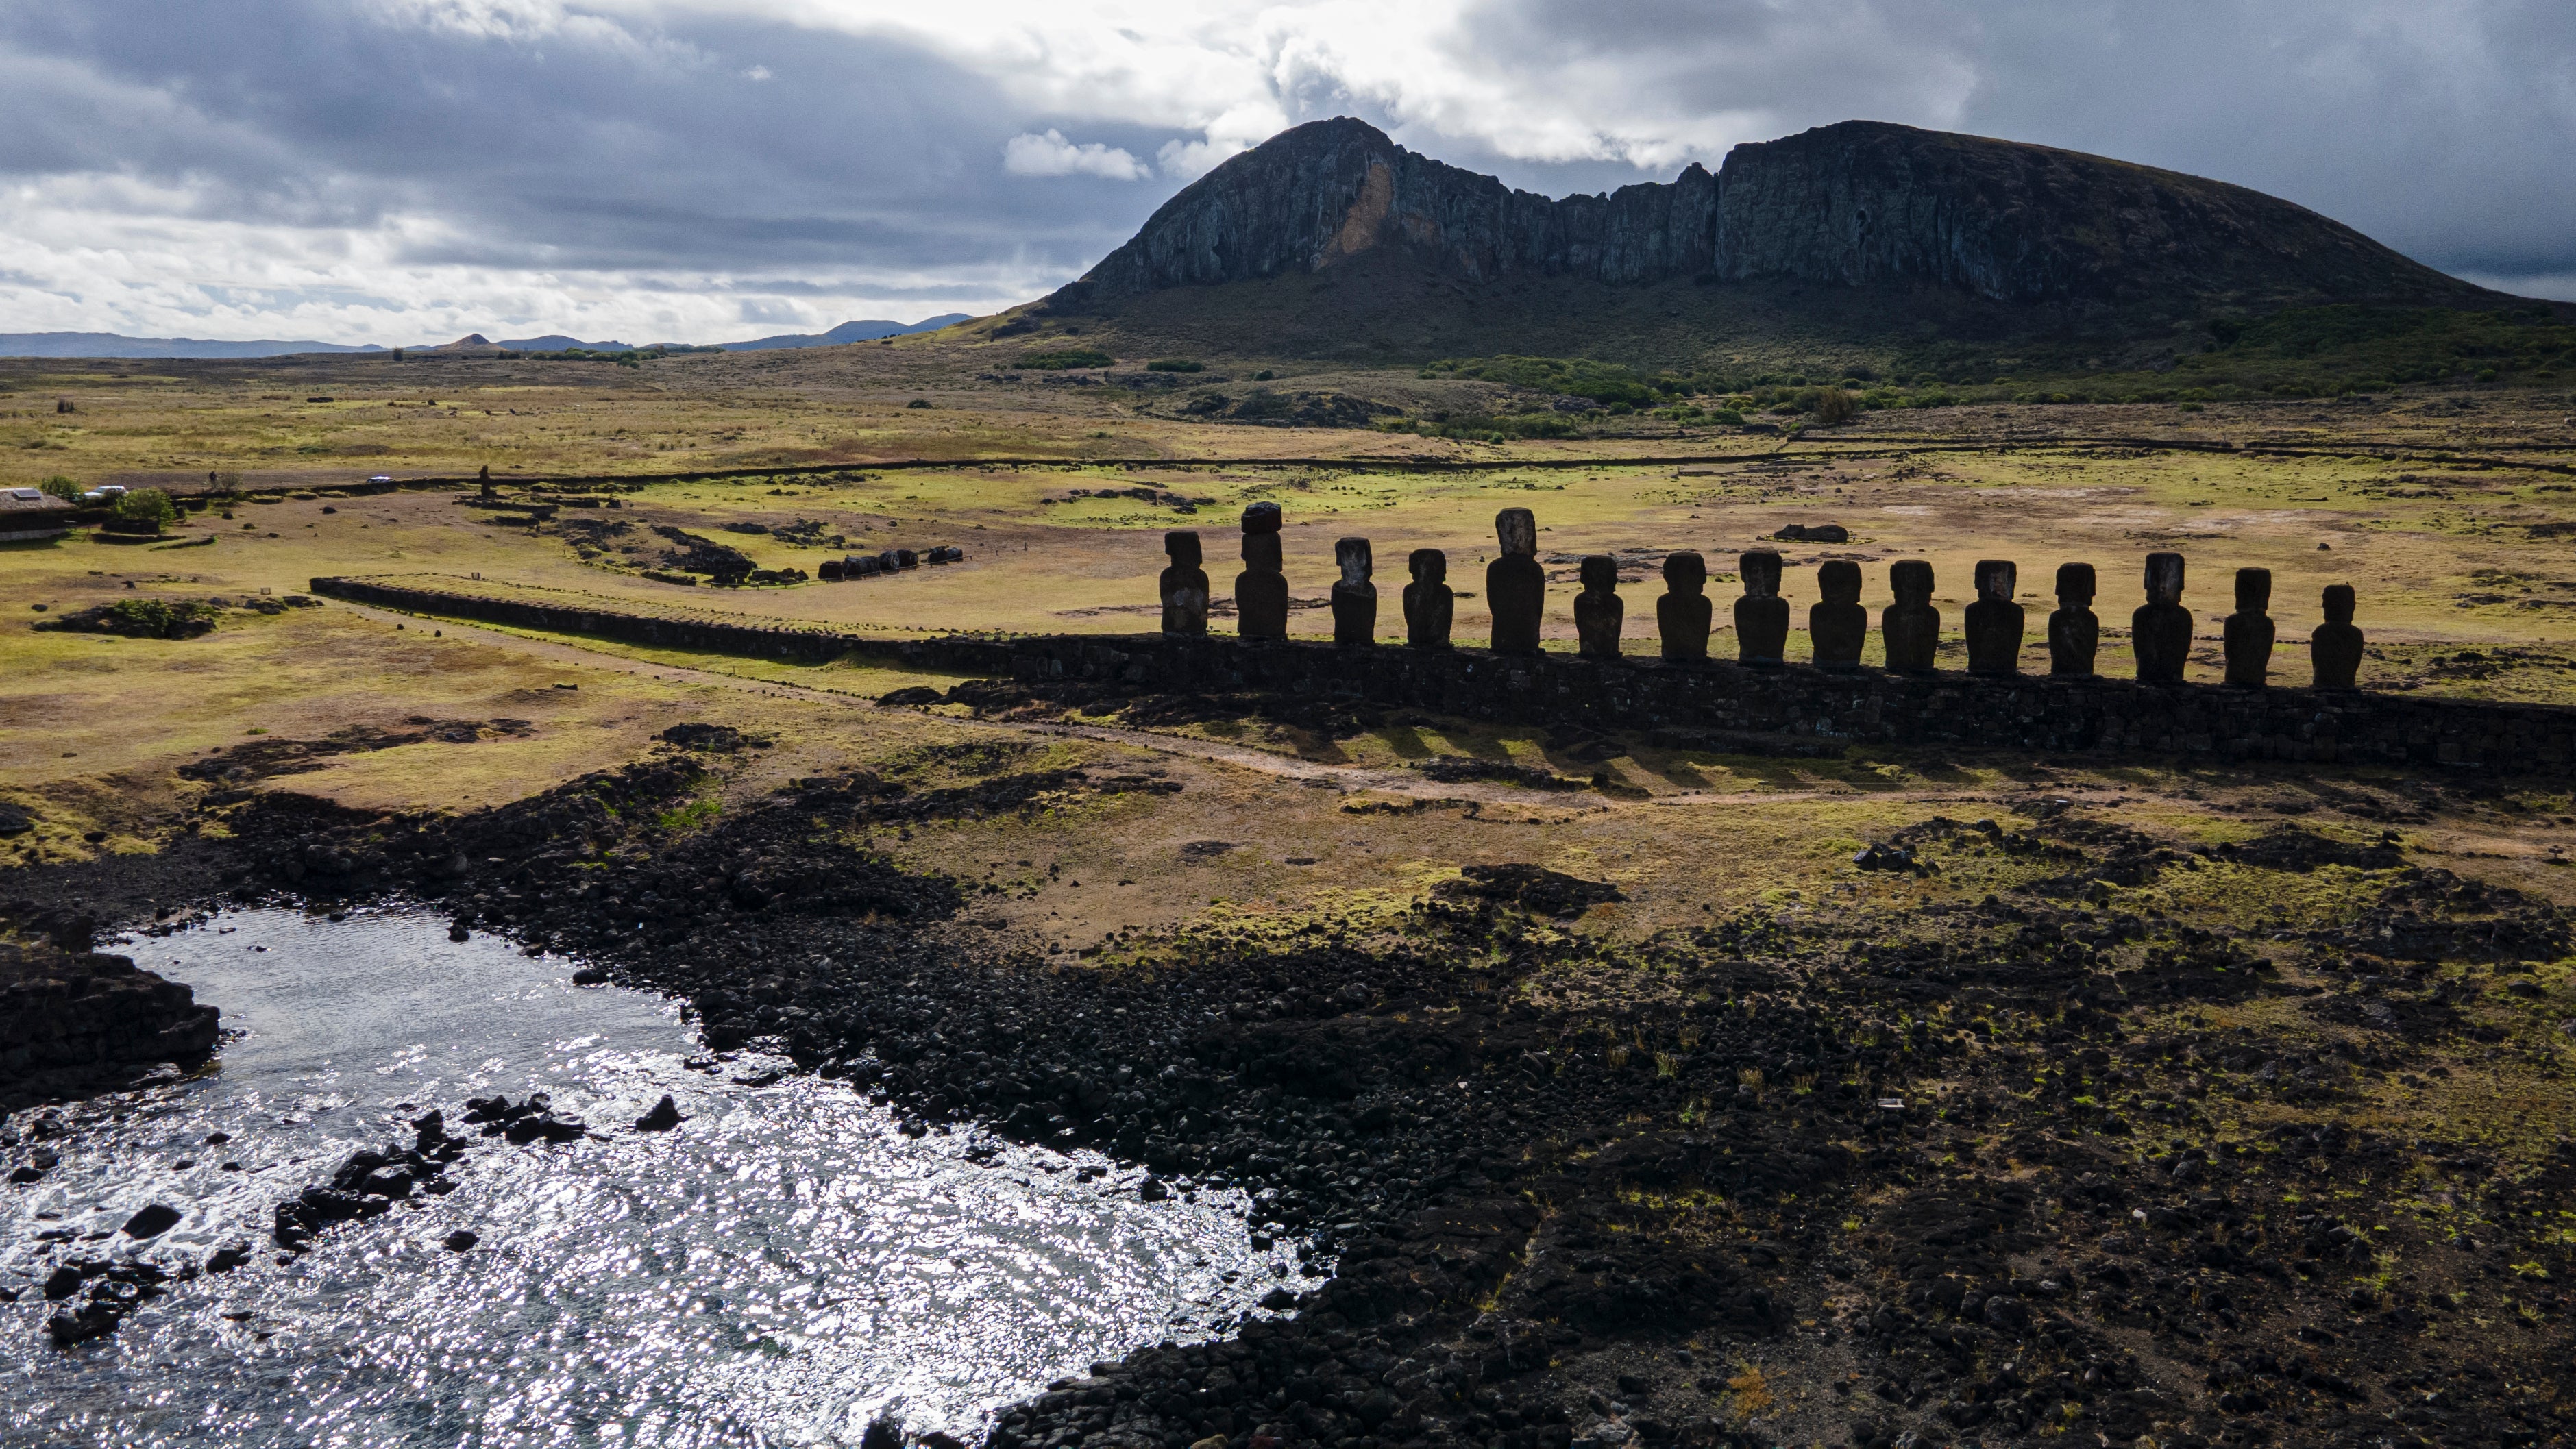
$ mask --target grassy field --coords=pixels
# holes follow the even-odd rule
[[[1495,510],[1532,507],[1551,581],[1549,645],[1567,648],[1577,558],[1619,555],[1631,649],[1650,650],[1661,555],[1684,546],[1710,554],[1723,620],[1735,556],[1791,524],[1842,523],[1848,545],[1781,544],[1800,622],[1821,560],[1860,560],[1876,608],[1894,558],[1930,558],[1953,631],[1978,558],[2018,560],[2034,669],[2054,565],[2083,559],[2101,570],[2106,673],[2127,669],[2125,625],[2147,551],[2186,552],[2208,680],[2234,568],[2272,569],[2280,678],[2298,684],[2324,584],[2360,589],[2369,688],[2576,704],[2574,446],[2545,394],[2476,388],[2364,404],[2018,405],[1891,410],[1790,440],[1631,414],[1575,439],[1495,445],[1365,430],[1215,425],[1174,416],[1176,395],[1006,377],[1002,344],[928,340],[907,346],[617,365],[493,361],[4,367],[9,479],[203,483],[206,471],[286,490],[215,500],[154,545],[74,538],[0,548],[0,800],[32,824],[0,842],[0,903],[59,866],[163,852],[272,792],[373,812],[472,812],[663,753],[673,724],[724,723],[748,736],[664,822],[680,832],[744,817],[800,780],[864,778],[923,792],[1067,767],[1165,785],[1017,812],[952,812],[872,835],[867,849],[973,889],[970,926],[1065,966],[1183,968],[1208,944],[1366,940],[1419,925],[1423,899],[1472,865],[1531,864],[1616,888],[1621,898],[1528,930],[1556,954],[1515,989],[1557,1019],[1609,1033],[1676,990],[1654,954],[1675,942],[1737,942],[1829,1008],[1865,951],[1954,937],[1981,961],[2033,916],[2085,933],[2129,920],[2157,942],[2222,939],[2269,962],[2263,990],[2214,1000],[2140,998],[2121,1020],[2130,1040],[2195,1043],[2168,1063],[2132,1055],[2060,1110],[2020,1083],[2061,1053],[2045,1014],[1954,1020],[1948,999],[1906,1009],[1977,1040],[1930,1099],[1997,1087],[2068,1134],[2114,1110],[2140,1127],[2081,1138],[2105,1162],[2163,1179],[2182,1142],[2255,1161],[2289,1124],[2369,1131],[2416,1154],[2335,1209],[2397,1225],[2370,1282],[2446,1308],[2440,1347],[2515,1367],[2547,1352],[2535,1285],[2563,1269],[2564,1225],[2494,1224],[2444,1165],[2478,1154],[2504,1181],[2544,1163],[2566,1118],[2570,960],[2381,961],[2350,923],[2450,911],[2544,925],[2576,899],[2576,802],[2563,783],[2401,770],[2049,760],[1987,750],[1857,750],[1834,760],[1745,755],[1397,712],[1329,731],[1252,716],[1175,725],[1041,709],[1006,718],[872,703],[892,689],[957,682],[844,660],[794,665],[345,606],[277,608],[316,574],[430,574],[450,586],[911,635],[957,629],[1121,632],[1152,628],[1163,530],[1199,528],[1220,595],[1230,591],[1238,510],[1263,499],[1286,509],[1295,633],[1322,636],[1334,538],[1369,537],[1380,561],[1381,636],[1396,638],[1406,549],[1448,549],[1462,640],[1480,637]],[[732,589],[654,581],[671,543],[657,527],[719,541],[764,568],[806,570],[848,551],[956,544],[966,561],[871,581]],[[1422,410],[1491,406],[1495,383],[1312,368],[1279,385]],[[145,640],[31,628],[98,605],[150,599],[224,606],[203,637]],[[1937,1131],[1944,1170],[2026,1179],[2033,1136],[1954,1120]],[[559,504],[546,523],[441,488],[352,495],[364,472],[467,474],[490,462],[506,502]],[[1843,1360],[1800,1339],[1759,1349],[1783,1393],[1844,1394]],[[1506,761],[1559,775],[1563,788],[1437,783],[1415,766],[1440,755]],[[2458,1025],[2401,1039],[2345,1017],[2386,995]],[[2205,1366],[2141,1331],[2126,1338],[2178,1395],[2205,1395]],[[1912,841],[1922,870],[1861,871],[1856,850]],[[818,464],[826,471],[723,480],[654,475]],[[2265,1061],[2325,1072],[2333,1091],[2310,1097]],[[2297,848],[2348,857],[2321,864],[2265,858],[2294,826]],[[615,486],[539,487],[567,474],[617,474]],[[2318,1304],[2349,1289],[2320,1267]],[[1831,1313],[1831,1283],[1797,1311]]]

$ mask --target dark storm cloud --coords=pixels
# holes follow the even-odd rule
[[[1123,236],[1152,204],[1132,186],[1074,176],[1033,183],[1001,174],[997,157],[1024,120],[984,79],[893,40],[718,22],[574,25],[542,33],[482,34],[440,25],[394,25],[352,6],[277,0],[216,5],[109,0],[77,6],[0,8],[0,174],[103,173],[185,193],[189,212],[251,222],[365,227],[392,213],[430,213],[457,225],[458,235],[403,260],[513,267],[756,270],[861,265],[896,273],[1029,258],[1075,268]],[[1119,127],[1149,152],[1171,132]]]
[[[649,294],[677,326],[824,313],[855,297],[998,305],[1078,274],[1190,178],[1165,148],[1241,144],[1281,120],[1357,113],[1423,151],[1553,195],[1670,177],[1694,157],[1716,165],[1729,145],[1862,116],[2065,146],[2246,184],[2313,207],[2435,265],[2507,287],[2576,297],[2576,4],[2559,0],[1839,0],[1429,0],[1390,12],[1231,0],[1086,20],[1082,0],[959,0],[953,15],[865,0],[766,0],[761,12],[691,0],[414,0],[0,0],[0,179],[21,183],[12,307],[87,326],[119,307],[168,331],[172,314],[308,303],[345,330],[377,311],[444,318],[501,305],[613,318],[616,296]],[[292,240],[295,266],[258,265]]]

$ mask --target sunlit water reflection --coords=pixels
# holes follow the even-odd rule
[[[613,988],[574,989],[562,959],[531,960],[489,937],[456,944],[428,917],[365,913],[337,923],[266,909],[116,948],[198,991],[239,1035],[200,1080],[118,1099],[126,1118],[53,1143],[63,1161],[41,1184],[0,1188],[0,1281],[21,1295],[0,1309],[0,1438],[13,1445],[673,1445],[853,1443],[873,1416],[972,1437],[990,1409],[1148,1341],[1204,1336],[1250,1307],[1284,1269],[1285,1251],[1255,1252],[1231,1194],[1139,1201],[1132,1168],[1080,1183],[1075,1168],[1105,1162],[1010,1148],[985,1167],[966,1162],[964,1137],[908,1138],[846,1086],[792,1075],[759,1087],[757,1057],[689,1070],[697,1046],[668,1000]],[[513,1147],[485,1138],[452,1171],[458,1190],[329,1231],[310,1253],[281,1267],[266,1236],[271,1209],[358,1148],[410,1137],[404,1120],[440,1106],[455,1131],[465,1096],[536,1089],[613,1140]],[[176,1285],[108,1339],[66,1353],[45,1340],[40,1279],[63,1257],[138,1253],[174,1267],[246,1238],[260,1249],[250,1266]],[[182,1208],[184,1221],[147,1246],[112,1231],[151,1201]],[[691,1119],[667,1135],[626,1129],[665,1091]],[[462,1255],[439,1245],[460,1226],[482,1239]]]

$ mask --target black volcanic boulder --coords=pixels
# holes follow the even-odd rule
[[[95,1074],[161,1063],[199,1061],[213,1049],[219,1033],[217,1008],[196,1004],[190,988],[141,969],[127,957],[0,944],[0,1092],[27,1087],[40,1076]]]

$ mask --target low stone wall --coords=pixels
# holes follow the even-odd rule
[[[1482,650],[1416,651],[1398,646],[1347,649],[1316,643],[1089,635],[891,640],[824,630],[665,619],[581,607],[463,596],[369,580],[314,579],[314,592],[405,609],[676,647],[817,660],[853,653],[938,671],[1145,693],[1266,693],[1411,708],[1495,722],[1785,735],[1861,744],[2008,747],[2039,752],[2468,767],[2563,776],[2576,772],[2576,709],[2293,688],[2241,689],[2202,684],[2145,685],[2123,680],[1831,673],[1797,665],[1758,669],[1722,662],[1676,667],[1645,656],[1605,663],[1564,655],[1504,658]],[[2302,652],[2292,645],[2275,656],[2304,673]]]

